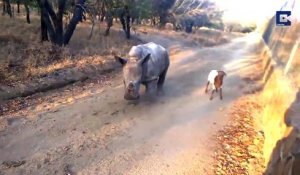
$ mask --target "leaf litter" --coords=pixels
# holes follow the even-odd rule
[[[253,96],[245,96],[235,102],[228,114],[232,117],[231,122],[220,130],[215,137],[218,145],[213,156],[215,161],[214,162],[213,170],[216,175],[254,175],[263,174],[264,169],[263,148],[264,137],[262,133],[256,128],[255,123],[255,118],[258,113],[262,110],[262,106],[258,104],[256,98]]]

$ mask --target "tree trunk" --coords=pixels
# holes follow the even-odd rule
[[[100,22],[103,22],[105,18],[105,15],[101,15],[100,20]]]
[[[156,21],[155,17],[152,17],[151,22],[153,27],[154,26],[156,25]]]
[[[6,6],[6,11],[10,16],[12,19],[12,14],[11,7],[10,0],[5,0]]]
[[[124,31],[127,39],[130,39],[131,35],[130,34],[130,17],[129,10],[127,6],[125,6],[124,9],[119,18],[120,18],[120,21],[122,25]]]
[[[66,1],[64,0],[59,0],[57,5],[58,7],[57,13],[53,10],[53,6],[47,1],[49,0],[37,0],[41,10],[41,35],[42,41],[44,41],[48,40],[48,34],[52,43],[60,46],[67,45],[69,42],[75,29],[78,22],[82,20],[83,13],[85,10],[83,6],[85,2],[85,0],[76,0],[76,4],[73,16],[70,22],[67,27],[66,31],[64,34],[63,21],[63,14],[65,9]]]
[[[2,1],[3,9],[2,15],[5,15],[6,11],[6,4],[5,0]]]
[[[41,29],[42,41],[46,40],[46,37],[48,40],[48,36],[50,37],[50,41],[55,44],[56,38],[55,40],[56,36],[55,31],[50,18],[49,15],[51,15],[52,19],[56,19],[56,15],[52,8],[48,2],[47,0],[37,0],[39,7],[40,5],[41,13]],[[47,35],[44,33],[47,32]]]
[[[124,18],[125,17],[120,17],[120,20],[122,27],[124,31],[125,33],[126,31],[126,22]]]
[[[57,45],[62,46],[63,44],[63,29],[62,14],[65,6],[65,2],[67,1],[61,0],[59,2],[60,6],[59,7],[58,13],[56,14],[51,4],[46,0],[41,0],[43,1],[39,1],[39,2],[41,9],[41,23],[42,37],[42,41],[46,40],[49,37],[47,36],[49,33],[50,40],[52,43]],[[46,32],[47,30],[47,34],[46,36]]]
[[[20,0],[17,0],[17,12],[19,15],[20,11]]]
[[[40,13],[41,17],[41,41],[43,42],[44,41],[48,41],[49,40],[48,37],[48,32],[47,28],[43,15],[43,10],[41,10],[41,15]]]
[[[82,20],[83,12],[84,12],[84,8],[83,6],[85,2],[85,0],[77,0],[73,16],[70,22],[64,35],[64,45],[67,45],[69,42],[78,23],[78,22]]]
[[[101,7],[100,18],[100,22],[103,22],[106,14],[105,9],[105,1],[102,1]]]
[[[109,36],[110,30],[111,26],[112,28],[113,22],[113,18],[108,18],[110,19],[107,19],[106,25],[106,29],[104,35],[105,36]]]
[[[48,13],[44,11],[46,11],[44,8],[43,13],[43,18],[45,23],[46,29],[47,27],[48,34],[50,38],[50,41],[55,44],[56,44],[56,35],[54,27],[52,25],[51,19],[50,19],[48,14],[46,14]]]
[[[126,35],[127,39],[130,39],[131,37],[130,28],[131,30],[130,23],[130,16],[127,16],[126,19]]]
[[[163,28],[164,27],[165,27],[167,21],[166,16],[167,18],[167,14],[163,13],[162,12],[159,16],[159,27]]]
[[[30,19],[30,10],[27,3],[25,3],[24,6],[25,6],[26,14],[26,19],[28,24],[32,23],[31,22]],[[18,5],[18,9],[19,11],[19,7]],[[19,13],[19,12],[18,11],[18,13]]]
[[[42,6],[41,2],[38,0],[38,3],[40,7],[39,10],[40,8],[39,12],[40,10],[40,14],[41,30],[41,39],[42,43],[43,41],[47,41],[49,40],[48,37],[48,32],[47,27],[44,16],[44,10],[45,10]]]
[[[192,33],[193,29],[193,24],[189,24],[185,26],[185,32],[188,33]]]
[[[61,46],[64,44],[64,40],[63,27],[63,14],[65,7],[66,1],[64,0],[59,0],[57,17],[55,23],[56,40],[56,43]]]
[[[107,11],[105,15],[107,15],[105,17],[106,25],[106,29],[104,35],[104,36],[108,36],[110,32],[110,28],[112,27],[113,23],[113,15],[112,11]]]
[[[13,19],[14,17],[14,6],[11,6],[11,11]]]

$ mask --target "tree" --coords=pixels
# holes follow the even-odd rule
[[[146,19],[150,19],[154,14],[153,9],[152,11],[153,7],[152,0],[139,0],[129,4],[129,8],[131,13],[131,22],[133,23],[140,24],[142,20]]]
[[[29,4],[28,0],[24,0],[24,5],[26,12],[26,19],[28,24],[30,24],[30,13]],[[18,7],[18,14],[19,12],[19,5]]]
[[[48,40],[48,35],[52,43],[60,46],[67,45],[69,42],[78,23],[78,22],[82,21],[82,17],[85,10],[85,0],[76,0],[74,6],[73,16],[69,23],[65,32],[64,34],[63,23],[63,16],[66,6],[66,0],[58,0],[57,8],[57,12],[55,12],[53,7],[51,3],[50,4],[48,0],[37,0],[39,6],[41,11],[41,35],[42,41],[44,41]]]
[[[36,8],[37,6],[36,0],[11,0],[11,3],[13,3],[17,4],[17,12],[19,15],[20,11],[20,5],[24,5],[25,10],[26,14],[26,20],[29,25],[31,23],[30,16],[30,9],[32,8]]]
[[[48,32],[46,22],[44,16],[43,18],[44,14],[44,10],[42,7],[40,10],[40,15],[41,31],[41,41],[49,41],[48,34]]]
[[[159,19],[159,21],[160,27],[164,27],[167,22],[167,17],[169,12],[168,11],[174,4],[176,0],[153,0],[153,4],[152,9],[155,14],[158,15]]]
[[[122,8],[121,14],[119,16],[123,29],[126,35],[126,38],[129,39],[130,39],[131,35],[130,34],[130,20],[131,18],[128,5],[126,5],[125,5],[123,10]]]
[[[19,15],[20,11],[20,6],[21,0],[18,0],[16,1],[17,5],[17,12]]]
[[[13,16],[11,6],[10,0],[3,0],[3,15],[7,14],[6,13],[12,18]]]
[[[84,6],[85,0],[76,0],[76,3],[74,11],[73,16],[68,26],[67,27],[66,31],[64,35],[64,45],[67,45],[69,42],[77,25],[80,21],[82,21],[83,14],[85,10]]]
[[[215,3],[209,0],[200,0],[196,1],[192,0],[177,0],[172,9],[173,18],[175,18],[176,19],[172,21],[178,24],[175,25],[178,26],[178,25],[188,33],[191,33],[193,28],[194,27],[198,28],[204,26],[218,29],[222,29],[223,25],[222,20],[223,12],[218,9]]]
[[[6,4],[5,0],[2,0],[3,10],[2,15],[5,15],[6,11]]]
[[[102,13],[104,8],[105,13],[105,19],[107,26],[106,25],[106,30],[104,35],[107,36],[109,35],[110,29],[113,25],[113,18],[117,18],[119,19],[121,23],[127,39],[130,39],[131,36],[130,31],[131,25],[130,27],[131,19],[131,10],[127,2],[121,1],[115,0],[117,1],[108,1],[104,0],[104,3],[101,3],[106,7],[102,7],[101,13]]]

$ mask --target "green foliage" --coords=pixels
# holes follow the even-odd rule
[[[87,12],[90,16],[103,15],[113,17],[118,17],[123,12],[125,4],[128,6],[131,17],[138,21],[145,19],[159,19],[159,22],[164,23],[168,22],[173,24],[178,27],[183,29],[188,25],[192,25],[196,27],[204,26],[219,29],[223,29],[224,27],[222,21],[223,12],[219,10],[213,2],[209,0],[142,0],[86,0],[87,7]],[[32,9],[38,9],[38,5],[36,0],[11,0],[12,3],[20,2],[21,5],[25,3]],[[74,0],[66,0],[67,2],[64,14],[72,13],[74,6]],[[51,3],[53,6],[55,10],[59,0],[50,0]],[[252,30],[256,27],[249,27],[249,30]]]
[[[215,3],[209,0],[200,0],[196,1],[192,0],[177,0],[173,7],[172,8],[172,13],[174,17],[177,24],[181,26],[181,28],[192,25],[196,27],[201,27],[203,26],[218,29],[223,29],[224,27],[222,21],[223,12],[218,9]]]
[[[11,3],[16,3],[14,4],[20,3],[20,5],[27,4],[29,7],[34,8],[38,8],[38,5],[36,0],[11,0]]]
[[[207,26],[210,28],[221,30],[224,30],[224,24],[221,22],[212,22]]]
[[[137,17],[135,18],[139,17],[141,19],[147,19],[152,18],[150,17],[154,15],[152,14],[154,14],[152,9],[153,9],[151,0],[140,0],[137,2],[135,2],[129,5],[129,6],[131,10],[132,16]]]
[[[244,26],[238,23],[233,22],[229,22],[225,24],[226,27],[228,31],[233,32],[247,33],[252,32],[256,29],[256,24],[250,24],[244,25]]]

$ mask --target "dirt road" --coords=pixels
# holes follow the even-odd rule
[[[93,95],[84,99],[78,100],[67,106],[59,107],[53,112],[45,112],[38,114],[39,118],[13,124],[0,134],[0,162],[11,160],[26,160],[25,164],[17,167],[1,167],[0,174],[95,174],[106,175],[133,174],[137,175],[178,174],[196,175],[207,174],[212,174],[212,156],[215,144],[211,137],[230,119],[225,113],[234,101],[242,95],[242,82],[239,77],[240,65],[245,66],[252,61],[248,58],[251,53],[250,48],[257,44],[254,35],[238,38],[224,45],[208,48],[190,47],[179,41],[176,42],[162,36],[143,35],[144,41],[153,41],[163,45],[171,50],[171,66],[165,83],[165,95],[152,101],[142,98],[139,103],[130,103],[123,100],[123,87],[120,75],[116,76],[110,86],[95,90]],[[221,102],[217,96],[210,102],[208,94],[204,94],[204,88],[208,72],[212,69],[224,69],[228,74],[225,80],[223,93],[225,98]]]

